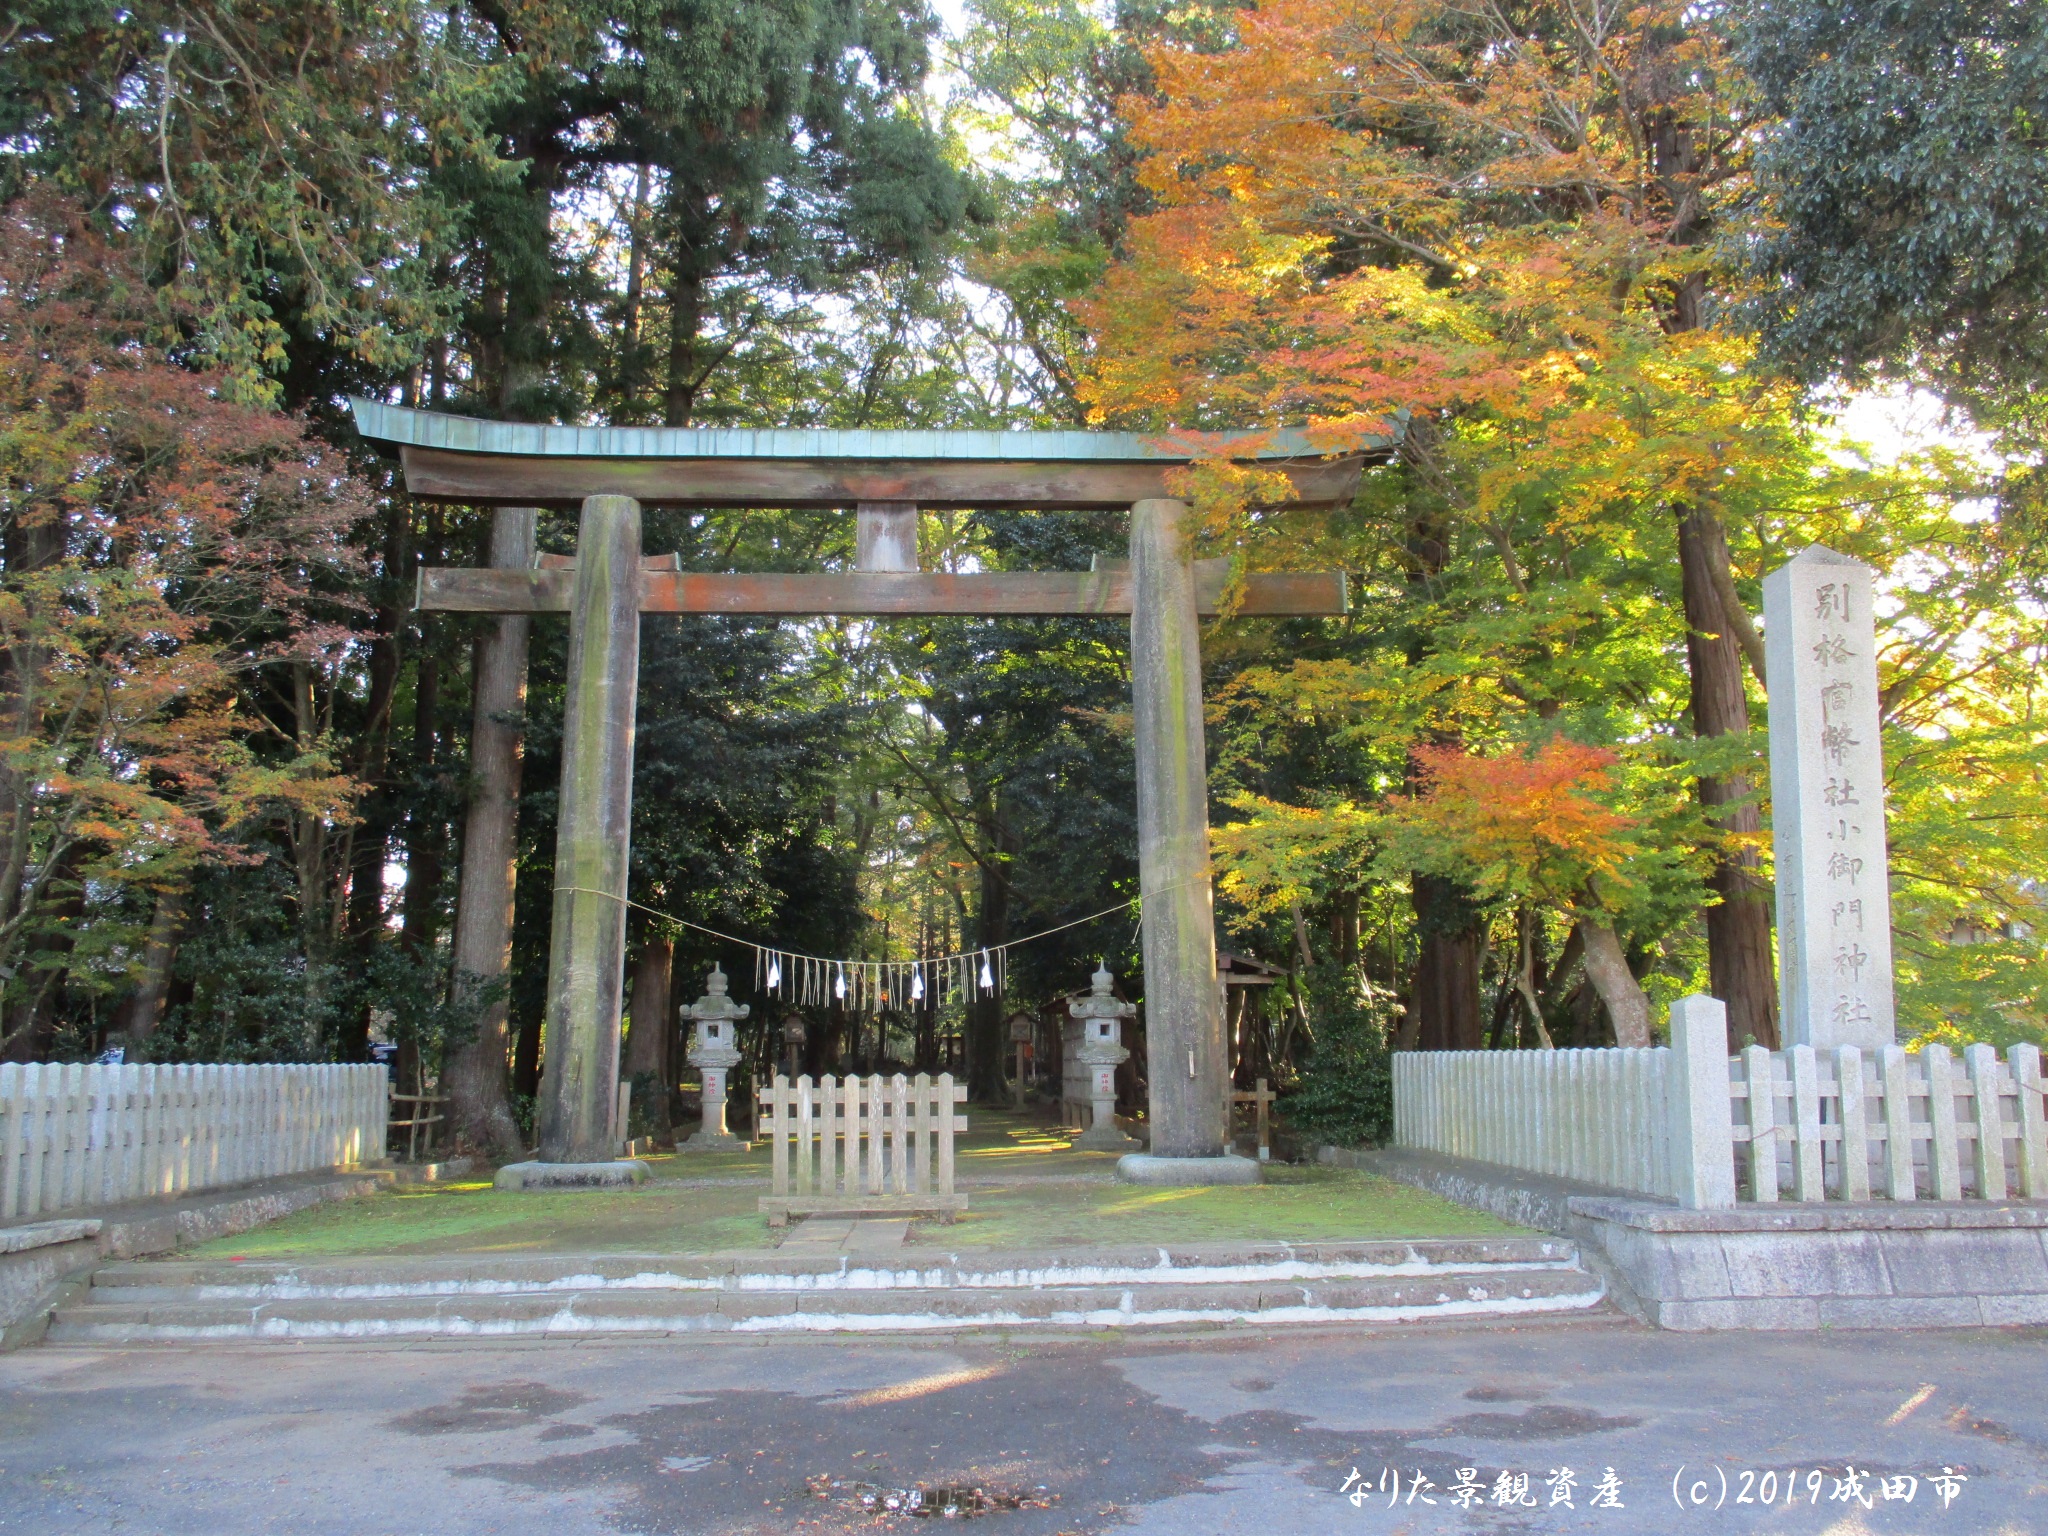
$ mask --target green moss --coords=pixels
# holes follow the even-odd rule
[[[758,1191],[750,1187],[710,1190],[653,1186],[637,1191],[502,1192],[483,1182],[400,1189],[310,1209],[249,1233],[210,1242],[190,1251],[192,1257],[305,1258],[384,1254],[411,1256],[465,1253],[646,1252],[675,1253],[767,1245],[766,1223],[754,1210]]]
[[[1032,1247],[1264,1239],[1296,1241],[1486,1235],[1517,1230],[1495,1219],[1396,1183],[1351,1170],[1271,1164],[1260,1186],[1183,1190],[1073,1181],[1073,1175],[1106,1175],[1116,1155],[1070,1151],[1066,1133],[1001,1112],[979,1111],[956,1157],[961,1180],[1011,1176],[1022,1181],[1004,1189],[969,1188],[970,1209],[953,1224],[920,1223],[912,1240],[942,1247]],[[768,1153],[753,1151],[651,1157],[652,1181],[636,1191],[503,1192],[482,1181],[402,1188],[304,1211],[255,1231],[205,1244],[186,1256],[297,1259],[478,1253],[694,1253],[767,1247],[773,1239],[755,1204],[767,1190]]]
[[[1372,1175],[1341,1169],[1271,1165],[1261,1186],[1167,1189],[1123,1185],[1047,1186],[971,1192],[972,1207],[951,1226],[921,1223],[912,1240],[940,1246],[997,1248],[1256,1239],[1296,1241],[1489,1235],[1520,1230],[1492,1217]]]

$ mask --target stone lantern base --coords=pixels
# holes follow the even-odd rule
[[[1105,1115],[1099,1111],[1093,1117],[1091,1125],[1073,1140],[1070,1147],[1075,1150],[1096,1150],[1124,1152],[1140,1147],[1142,1143],[1128,1135],[1117,1122],[1113,1113]]]
[[[725,1130],[715,1130],[706,1124],[686,1139],[677,1144],[677,1151],[741,1151],[750,1150],[752,1143],[748,1140],[742,1139]]]

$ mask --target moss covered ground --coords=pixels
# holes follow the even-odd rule
[[[968,1184],[971,1207],[954,1224],[919,1223],[912,1242],[948,1247],[1007,1248],[1254,1239],[1286,1240],[1412,1238],[1494,1234],[1517,1230],[1485,1215],[1369,1174],[1327,1167],[1270,1165],[1260,1186],[1182,1190],[1133,1187],[1108,1180],[1114,1154],[1071,1152],[1064,1133],[1008,1116],[980,1111],[958,1154],[959,1177]],[[768,1155],[757,1150],[745,1153],[659,1155],[648,1159],[655,1178],[633,1191],[502,1192],[483,1179],[394,1189],[302,1212],[265,1227],[190,1250],[183,1257],[275,1259],[487,1253],[624,1252],[686,1254],[771,1247],[776,1240],[755,1205],[767,1187]]]

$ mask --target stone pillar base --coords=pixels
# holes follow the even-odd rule
[[[1128,1135],[1112,1116],[1097,1115],[1088,1129],[1079,1134],[1070,1145],[1072,1150],[1098,1150],[1123,1152],[1143,1145]]]
[[[751,1149],[751,1142],[737,1137],[727,1131],[714,1131],[705,1126],[686,1139],[678,1142],[676,1148],[677,1152],[698,1151],[744,1151]]]
[[[1255,1160],[1229,1154],[1212,1157],[1183,1157],[1127,1154],[1117,1163],[1116,1176],[1120,1181],[1143,1185],[1174,1187],[1259,1184],[1262,1180],[1260,1166]]]
[[[581,1163],[530,1161],[506,1165],[498,1169],[494,1178],[495,1188],[507,1190],[543,1190],[631,1188],[647,1181],[652,1173],[645,1163],[630,1158],[610,1161]]]

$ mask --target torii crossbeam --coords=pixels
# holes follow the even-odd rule
[[[1080,432],[780,431],[560,427],[490,422],[352,401],[362,435],[398,447],[411,493],[460,503],[581,506],[575,559],[523,558],[491,568],[423,570],[417,600],[420,609],[501,614],[567,613],[572,621],[539,1134],[542,1160],[573,1163],[611,1158],[623,977],[634,706],[641,613],[756,615],[1126,615],[1130,616],[1153,1154],[1211,1160],[1226,1151],[1229,1058],[1215,974],[1198,618],[1221,610],[1228,562],[1192,559],[1185,503],[1168,495],[1168,475],[1190,456],[1133,434]],[[641,553],[642,503],[723,507],[852,506],[857,510],[856,570],[829,574],[698,573]],[[919,507],[1131,510],[1130,559],[1083,572],[950,574],[916,569]],[[1320,457],[1302,440],[1262,438],[1252,457],[1287,476],[1302,504],[1348,501],[1370,453]],[[1346,610],[1342,573],[1249,575],[1232,611],[1253,615],[1330,616]]]

